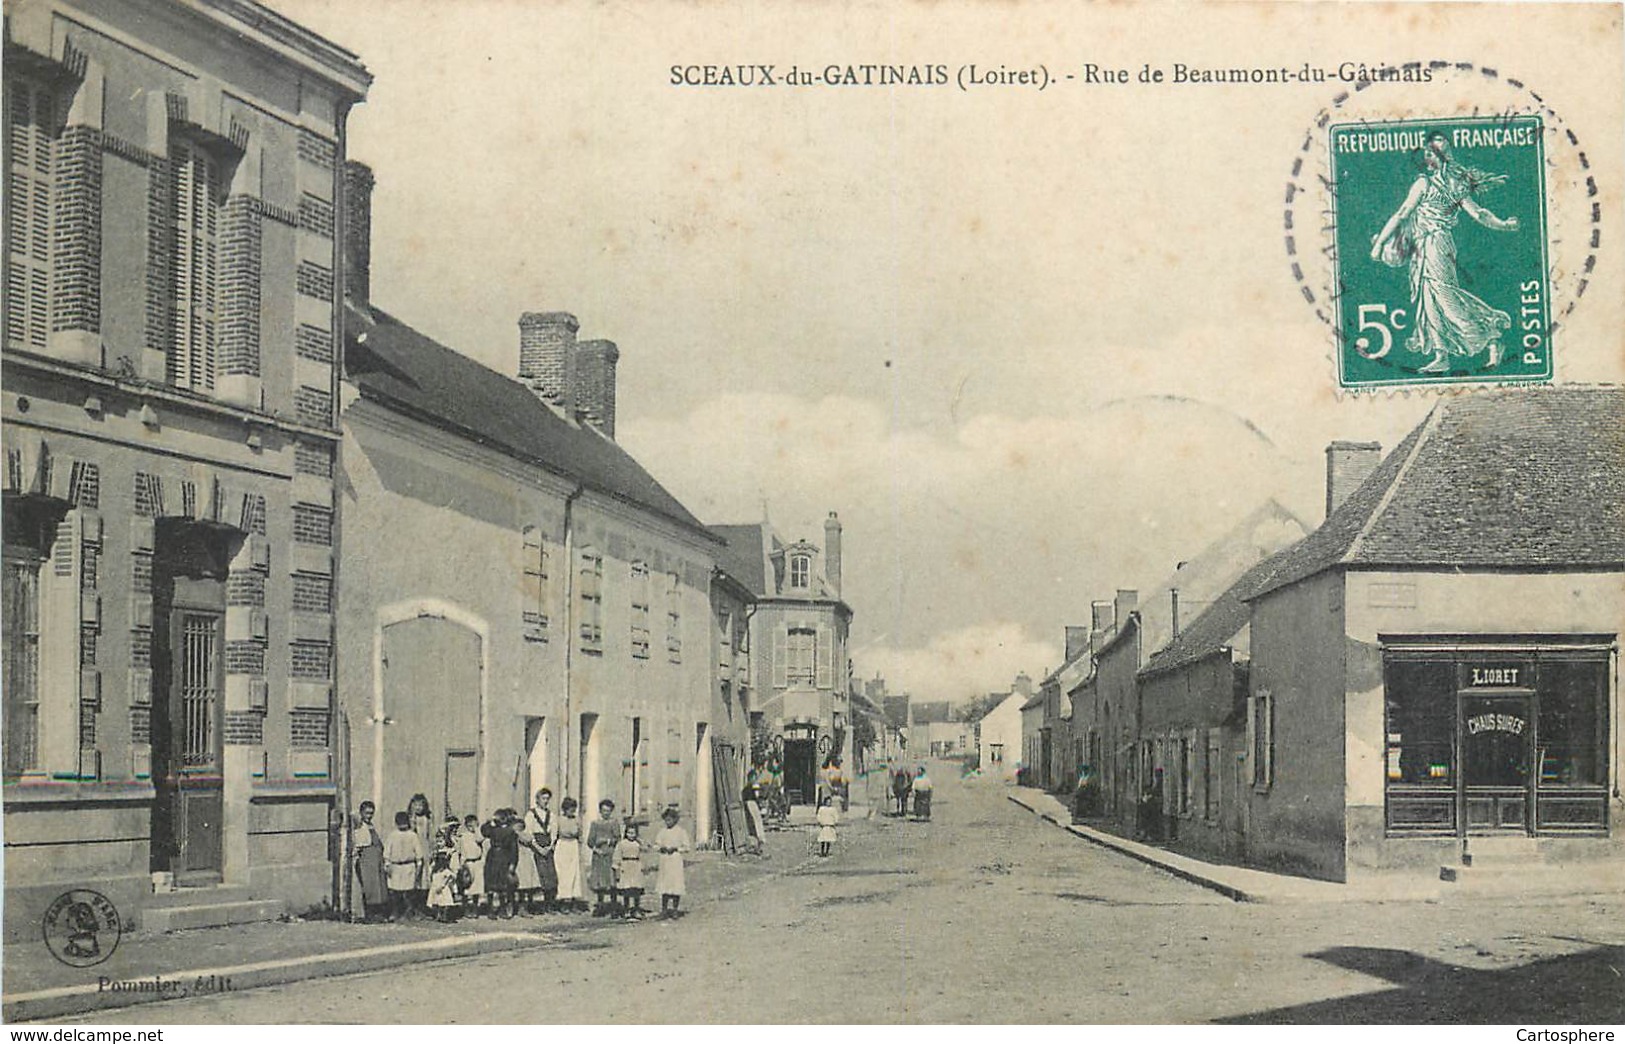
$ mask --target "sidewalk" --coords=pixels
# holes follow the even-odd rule
[[[1204,861],[1071,822],[1071,811],[1060,799],[1036,788],[1014,787],[1008,797],[1014,803],[1082,839],[1159,868],[1175,876],[1217,892],[1239,902],[1270,903],[1373,901],[1426,901],[1441,898],[1449,886],[1437,880],[1430,881],[1422,872],[1400,875],[1385,875],[1383,879],[1352,884],[1342,884]]]
[[[611,944],[592,937],[619,927],[636,930],[634,926],[577,915],[554,914],[491,920],[480,917],[443,925],[428,921],[373,925],[323,921],[266,922],[162,934],[136,932],[124,935],[107,961],[89,968],[73,968],[52,958],[41,941],[27,940],[4,948],[3,1021],[50,1020],[87,1012],[228,990],[233,991],[372,971],[412,964],[553,946],[595,948]],[[791,871],[803,862],[802,839],[793,834],[768,840],[769,857],[724,857],[717,853],[696,853],[688,867],[686,909],[699,909],[733,895],[758,879]]]
[[[1371,875],[1351,883],[1337,883],[1200,860],[1083,825],[1071,824],[1071,810],[1055,796],[1034,788],[1014,787],[1008,797],[1013,803],[1084,840],[1157,867],[1173,875],[1244,903],[1470,901],[1492,897],[1526,899],[1569,899],[1577,896],[1625,893],[1625,869],[1607,864],[1580,866],[1549,865],[1509,867],[1510,872],[1489,872],[1458,885],[1431,877],[1425,869]]]

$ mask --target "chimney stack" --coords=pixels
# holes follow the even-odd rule
[[[573,420],[576,344],[576,335],[580,325],[575,316],[564,312],[525,312],[519,318],[520,346],[519,379],[545,401],[561,409]]]
[[[824,525],[825,532],[824,565],[825,578],[837,598],[841,596],[842,568],[842,526],[835,511],[830,511]]]
[[[1113,623],[1110,615],[1113,603],[1106,601],[1095,601],[1091,602],[1092,631],[1103,632],[1110,629]]]
[[[575,350],[575,401],[581,418],[595,425],[613,441],[615,434],[616,402],[616,369],[619,357],[618,348],[614,342],[606,340],[580,341]]]
[[[370,304],[370,220],[371,198],[375,180],[371,167],[357,161],[347,160],[344,169],[344,217],[343,272],[346,298],[364,307]]]
[[[1069,626],[1064,627],[1064,663],[1072,663],[1089,648],[1091,628],[1082,626]]]
[[[1032,679],[1026,672],[1022,671],[1016,677],[1013,683],[1012,691],[1018,693],[1023,696],[1029,698],[1033,695],[1033,683]]]
[[[1327,446],[1326,515],[1330,516],[1365,481],[1381,462],[1382,452],[1380,443],[1368,442],[1334,441]]]
[[[1114,625],[1119,628],[1123,627],[1126,623],[1130,614],[1137,609],[1137,591],[1130,589],[1118,589],[1113,604]]]

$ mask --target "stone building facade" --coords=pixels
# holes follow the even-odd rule
[[[518,318],[518,379],[495,372],[420,333],[359,294],[373,280],[359,267],[371,250],[359,242],[349,252],[356,269],[345,317],[343,555],[349,570],[339,585],[342,674],[351,796],[376,801],[382,822],[422,792],[436,815],[486,815],[503,806],[523,808],[541,786],[579,801],[592,816],[599,799],[613,799],[619,812],[657,820],[663,807],[677,806],[688,826],[711,811],[711,738],[719,703],[712,584],[721,542],[614,441],[613,344],[577,342],[578,321],[566,312],[530,312]],[[371,225],[356,192],[353,230]],[[370,184],[370,173],[353,168],[352,182]]]
[[[4,398],[5,867],[7,935],[36,930],[42,906],[66,887],[96,887],[139,923],[165,902],[312,904],[329,894],[332,779],[335,399],[345,118],[370,83],[356,56],[252,2],[136,3],[125,0],[42,0],[8,9],[5,47]],[[192,888],[169,898],[151,896],[152,875]]]
[[[751,590],[755,605],[750,618],[751,670],[756,698],[749,709],[756,750],[768,748],[783,768],[783,786],[792,803],[814,803],[821,769],[827,760],[838,757],[844,766],[853,765],[849,666],[847,637],[853,612],[841,598],[842,528],[833,511],[826,521],[823,549],[804,539],[785,545],[767,523],[713,527],[727,542],[727,569]]]

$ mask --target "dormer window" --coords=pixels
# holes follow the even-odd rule
[[[790,556],[790,586],[795,589],[807,589],[810,583],[811,556],[803,553]]]

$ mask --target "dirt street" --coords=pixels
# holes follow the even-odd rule
[[[702,905],[678,923],[594,924],[548,949],[145,1006],[105,1015],[109,1022],[785,1022],[1431,1022],[1625,1022],[1625,901],[1618,899],[1242,905],[1075,838],[1010,803],[997,783],[958,780],[954,766],[937,764],[934,821],[928,824],[880,817],[843,826],[833,857],[814,859],[812,831],[785,847],[784,872],[756,880],[732,898]]]

